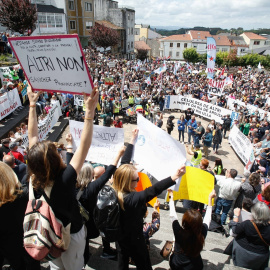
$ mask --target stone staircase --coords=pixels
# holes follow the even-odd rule
[[[226,237],[220,234],[212,232],[208,232],[204,248],[201,254],[205,266],[204,269],[211,270],[217,270],[221,269],[228,270],[241,269],[245,269],[243,268],[234,266],[231,258],[227,255],[223,254],[223,251],[229,243],[233,238],[231,237],[226,238]],[[159,253],[163,246],[166,240],[173,240],[173,233],[171,223],[169,216],[169,211],[163,210],[163,205],[161,205],[161,224],[160,229],[150,240],[151,244],[150,255],[151,260],[153,269],[158,270],[165,270],[169,269],[169,262],[161,257]],[[115,261],[103,259],[99,257],[102,252],[102,246],[101,237],[90,241],[90,251],[92,255],[85,269],[110,270],[117,269],[117,262]],[[181,221],[184,211],[181,203],[177,203],[176,212],[177,210],[178,219],[181,223]],[[150,221],[152,213],[152,209],[153,208],[149,207],[149,214],[146,221]],[[48,264],[43,264],[44,269],[49,269]],[[136,269],[135,265],[130,265],[130,269]],[[115,247],[113,243],[110,247]],[[160,200],[161,204],[163,201],[161,198]]]

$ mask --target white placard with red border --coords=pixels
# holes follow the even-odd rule
[[[14,111],[19,107],[22,106],[17,89],[18,88],[12,89],[14,90],[9,91],[0,97],[0,120],[1,120]]]
[[[75,94],[79,94],[86,93],[90,94],[93,88],[93,84],[84,56],[78,35],[58,35],[40,36],[20,37],[8,38],[13,51],[19,61],[30,84],[35,91],[40,90],[50,92],[61,92]]]

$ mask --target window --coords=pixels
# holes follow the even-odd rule
[[[173,47],[173,43],[170,43],[170,47],[172,48]]]
[[[69,10],[74,10],[74,0],[69,0],[68,2],[69,6]]]
[[[133,36],[133,28],[131,28],[131,33]]]
[[[130,42],[126,43],[128,44],[128,51],[130,48]]]
[[[259,45],[260,43],[260,41],[254,41],[254,45]]]
[[[47,28],[47,23],[46,14],[40,13],[39,12],[38,17],[39,27],[42,28]]]
[[[85,2],[85,11],[92,11],[92,3]]]
[[[177,43],[177,47],[179,48],[180,47],[180,43]]]
[[[216,52],[219,52],[219,48],[216,48]]]
[[[131,49],[133,49],[133,42],[131,42]]]
[[[128,20],[130,20],[130,14],[128,12]]]
[[[197,45],[193,45],[194,48],[197,48]]]
[[[227,52],[229,50],[226,48],[222,48],[222,52]]]
[[[56,28],[57,27],[63,27],[62,16],[60,15],[55,15]]]
[[[76,28],[76,21],[72,20],[70,22],[70,28],[71,30],[75,30]]]
[[[86,22],[86,29],[89,29],[87,30],[91,29],[92,25],[93,25],[92,22]]]
[[[243,47],[240,51],[241,53],[246,51],[245,50]]]
[[[54,15],[47,15],[47,27],[50,28],[55,27],[55,19]]]
[[[172,51],[170,51],[169,54],[169,56],[172,56]]]
[[[187,48],[187,43],[184,43],[184,48]]]
[[[128,28],[128,35],[130,35],[130,28]]]
[[[176,52],[176,57],[179,57],[179,52]]]

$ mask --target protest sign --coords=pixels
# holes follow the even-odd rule
[[[213,94],[220,96],[222,95],[225,84],[225,80],[220,81],[214,80],[210,78],[208,82],[208,93]]]
[[[138,175],[139,175],[139,179],[140,179],[138,183],[137,184],[136,191],[139,192],[145,190],[147,188],[152,186],[152,184],[149,178],[145,173],[139,172]],[[157,197],[154,198],[150,201],[147,203],[149,204],[153,207],[157,200]]]
[[[93,127],[93,134],[92,143],[87,155],[86,160],[93,162],[100,163],[106,165],[110,165],[114,160],[119,150],[124,144],[124,129],[107,127],[95,125]],[[73,145],[75,151],[79,146],[84,123],[76,121],[70,120],[69,123],[70,128],[70,132],[73,138]]]
[[[51,92],[65,92],[75,94],[80,94],[84,92],[90,94],[93,88],[93,83],[91,79],[81,46],[78,35],[49,35],[47,36],[34,36],[9,38],[12,49],[21,65],[28,81],[34,90],[39,90]]]
[[[236,153],[240,158],[243,162],[246,165],[251,158],[251,162],[255,161],[253,160],[255,159],[252,160],[252,156],[254,157],[252,144],[251,143],[249,139],[235,126],[234,125],[230,132],[229,137],[229,141],[232,147]]]
[[[42,120],[38,122],[38,135],[39,141],[41,141],[45,139],[49,132],[57,122],[59,118],[62,114],[61,110],[61,106],[58,100],[52,105],[52,107],[46,117]],[[22,135],[23,140],[22,145],[27,146],[29,145],[28,134],[23,134],[25,135]]]
[[[138,91],[139,89],[139,82],[130,82],[130,90],[133,91]]]
[[[7,78],[9,78],[10,71],[9,67],[0,67],[0,76],[2,84],[3,84],[4,77],[5,78],[9,77]]]
[[[167,177],[176,171],[180,166],[186,162],[186,153],[184,145],[179,142],[172,137],[164,131],[156,126],[139,114],[137,114],[137,123],[139,131],[137,142],[136,141],[134,152],[134,159],[137,164],[142,167],[152,175],[158,180],[161,180]]]
[[[192,98],[187,97],[185,96],[176,95],[172,96],[166,96],[165,108],[170,109],[177,109],[186,110],[187,108],[191,108],[197,116],[198,115],[199,115],[211,120],[213,119],[219,123],[223,123],[222,117],[226,116],[227,114],[231,115],[232,111],[200,100]]]
[[[214,189],[214,176],[208,172],[205,171],[198,168],[193,167],[189,166],[186,166],[186,172],[184,176],[182,177],[180,185],[179,191],[173,191],[173,198],[174,200],[185,199],[194,201],[206,204],[208,204],[208,200],[210,192]],[[167,195],[166,201],[168,201],[168,197]]]
[[[7,92],[3,95],[0,98],[0,120],[1,120],[11,113],[17,108],[21,106],[22,106],[17,89],[18,88],[16,88],[12,90]]]
[[[108,67],[110,68],[114,68],[116,63],[112,61],[113,62],[108,62]]]
[[[129,106],[129,104],[128,99],[125,99],[121,101],[121,104],[122,108],[125,108]]]
[[[75,95],[74,98],[74,106],[78,106],[82,107],[84,102],[84,98],[83,95]]]

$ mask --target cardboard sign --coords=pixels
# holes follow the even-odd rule
[[[38,36],[20,37],[8,38],[12,48],[23,69],[27,79],[34,91],[40,90],[50,92],[63,92],[75,94],[80,94],[85,93],[90,94],[93,88],[93,83],[89,73],[88,69],[81,46],[78,35],[55,35],[51,36]]]
[[[116,63],[114,62],[108,62],[108,67],[110,68],[114,68]]]
[[[139,89],[139,82],[130,82],[130,90],[133,91],[138,91]]]

